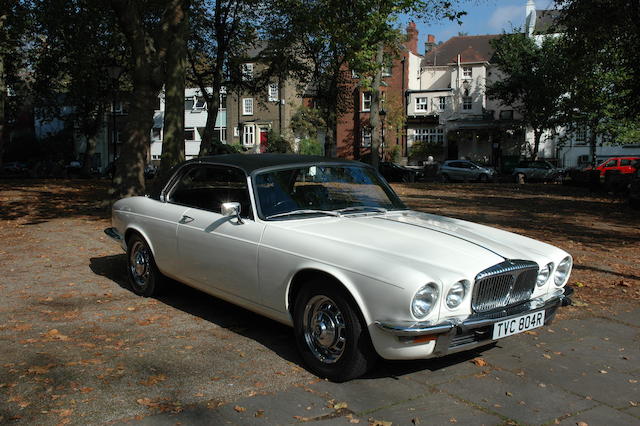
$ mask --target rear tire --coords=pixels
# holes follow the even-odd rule
[[[483,173],[479,177],[479,182],[485,183],[489,181],[488,175]]]
[[[158,294],[164,277],[157,268],[152,252],[144,238],[138,234],[133,234],[129,239],[127,243],[127,269],[130,287],[134,293],[141,296],[148,297]]]
[[[374,365],[377,358],[367,329],[360,317],[358,310],[345,291],[325,281],[315,280],[304,286],[297,295],[293,311],[294,329],[297,347],[306,365],[314,374],[335,382],[344,382],[363,375]]]

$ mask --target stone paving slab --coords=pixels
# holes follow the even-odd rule
[[[571,394],[551,385],[542,384],[506,371],[494,371],[489,374],[482,374],[470,379],[468,378],[437,386],[437,388],[461,400],[469,401],[517,422],[542,424],[563,416],[596,406],[595,402]]]
[[[558,424],[568,426],[574,426],[583,422],[589,425],[623,426],[629,426],[640,425],[640,418],[634,417],[606,406],[597,406],[597,407],[587,410],[564,419]]]

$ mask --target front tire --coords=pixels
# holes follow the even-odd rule
[[[294,330],[297,346],[306,365],[316,375],[337,382],[344,382],[360,376],[367,372],[375,363],[377,356],[372,346],[369,334],[351,298],[341,289],[326,282],[318,280],[305,285],[297,295],[294,307]]]
[[[163,277],[156,265],[152,252],[144,238],[138,234],[133,234],[129,239],[127,243],[127,268],[130,287],[134,293],[141,296],[148,297],[158,294],[161,282]]]

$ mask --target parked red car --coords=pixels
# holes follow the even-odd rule
[[[600,176],[604,177],[607,171],[612,170],[616,170],[623,174],[630,174],[635,172],[637,170],[633,167],[633,163],[638,160],[640,160],[640,157],[614,157],[605,161],[595,168],[600,171]],[[591,168],[586,169],[590,170]]]

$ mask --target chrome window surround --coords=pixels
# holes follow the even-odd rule
[[[528,300],[533,292],[539,267],[536,262],[521,260],[509,260],[483,270],[475,278],[472,294],[471,305],[474,312],[486,312],[514,305]]]

